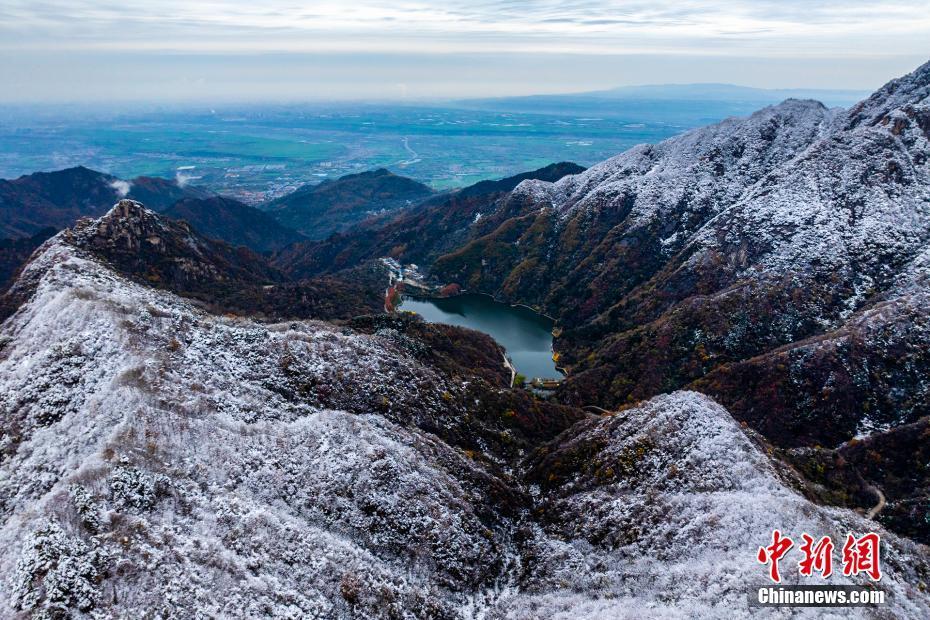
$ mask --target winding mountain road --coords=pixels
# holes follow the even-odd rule
[[[878,514],[886,505],[886,499],[882,491],[878,487],[871,485],[867,488],[874,493],[878,499],[878,503],[867,512],[866,518],[871,520],[875,518]]]

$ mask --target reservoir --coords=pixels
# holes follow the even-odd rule
[[[537,377],[544,378],[559,378],[563,375],[556,370],[552,359],[553,321],[525,307],[516,307],[493,300],[489,295],[464,294],[447,298],[421,299],[405,298],[400,305],[401,310],[416,312],[426,321],[465,327],[488,334],[504,347],[517,372],[526,376],[527,380]]]

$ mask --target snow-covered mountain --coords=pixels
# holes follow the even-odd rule
[[[539,305],[571,325],[604,318],[618,303],[637,311],[628,323],[650,320],[672,303],[694,294],[717,290],[758,271],[782,276],[785,272],[838,273],[854,291],[844,291],[848,307],[857,308],[870,284],[883,285],[926,245],[928,225],[928,155],[930,62],[908,76],[892,82],[849,111],[828,110],[817,102],[789,100],[742,119],[732,119],[652,145],[642,145],[579,174],[552,183],[529,179],[516,188],[506,203],[474,225],[472,242],[438,260],[433,270],[440,276],[464,281],[507,298]],[[656,278],[660,296],[643,302],[637,288]]]
[[[180,248],[169,226],[134,203],[121,203],[105,217],[54,237],[38,250],[10,292],[22,302],[0,331],[0,617],[556,618],[599,617],[748,617],[747,588],[765,577],[755,555],[776,528],[835,536],[876,529],[883,534],[883,590],[889,593],[888,615],[925,618],[930,612],[930,597],[919,584],[930,569],[927,548],[883,530],[850,510],[818,507],[789,487],[790,472],[708,397],[685,391],[658,397],[613,417],[592,419],[577,411],[541,403],[486,376],[441,361],[421,322],[382,316],[341,327],[314,321],[270,323],[207,313],[189,300],[139,282],[98,252],[101,247],[137,247],[152,235],[136,218],[161,231],[158,246]],[[449,327],[433,343],[470,335]],[[830,582],[849,583],[837,572]]]
[[[274,261],[212,240],[125,199],[97,220],[85,219],[41,244],[0,304],[0,617],[564,618],[591,617],[749,617],[748,590],[766,579],[755,554],[776,528],[795,536],[880,532],[887,608],[843,611],[842,617],[929,617],[930,473],[927,469],[930,390],[930,62],[845,112],[796,99],[629,152],[577,174],[538,176],[482,195],[426,203],[371,234],[380,246],[429,257],[432,276],[547,310],[565,328],[556,344],[570,372],[552,402],[509,387],[500,347],[483,335],[402,315],[355,316],[354,309],[381,305],[365,283],[346,296],[345,279],[294,280],[326,269],[330,257],[369,256],[361,241],[340,237],[326,245],[297,245]],[[592,403],[617,411],[602,418],[575,407]],[[416,240],[425,229],[446,231],[442,239]],[[868,583],[836,572],[830,583]],[[784,571],[790,584],[799,579],[793,562]]]
[[[472,242],[438,260],[433,268],[438,275],[497,290],[506,297],[523,298],[548,310],[573,317],[573,323],[587,322],[660,270],[707,222],[737,201],[747,189],[772,170],[792,159],[829,131],[838,112],[828,110],[816,101],[789,101],[759,111],[748,118],[736,118],[689,132],[655,145],[641,145],[607,161],[553,183],[529,179],[520,184],[506,202],[476,225]],[[560,304],[570,298],[583,304],[569,312]]]
[[[817,102],[792,100],[652,145],[642,145],[578,174],[552,182],[527,180],[470,227],[465,242],[437,259],[430,270],[435,278],[545,310],[565,328],[555,345],[570,372],[558,396],[564,402],[614,408],[680,388],[696,389],[713,397],[781,448],[841,447],[844,442],[913,424],[930,413],[930,340],[926,256],[930,242],[930,63],[888,84],[850,110],[829,110]],[[930,480],[913,452],[889,450],[889,468],[902,472],[897,496],[881,519],[930,541],[926,503]]]

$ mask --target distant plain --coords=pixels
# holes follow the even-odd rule
[[[0,108],[0,178],[82,165],[127,179],[142,175],[172,177],[255,204],[287,193],[299,186],[381,166],[443,190],[538,168],[556,161],[573,161],[582,165],[592,165],[640,143],[654,143],[681,132],[731,116],[744,116],[765,105],[782,100],[787,92],[725,89],[721,86],[711,90],[658,91],[528,97],[412,105],[346,103],[289,105],[124,107],[119,109],[96,106],[21,106]],[[840,92],[830,105],[851,103],[856,97]]]

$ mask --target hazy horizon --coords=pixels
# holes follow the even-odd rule
[[[363,0],[349,7],[326,1],[307,6],[276,0],[260,6],[240,0],[143,2],[128,6],[105,0],[8,0],[0,8],[0,103],[142,101],[286,102],[350,100],[411,101],[585,92],[641,84],[724,83],[771,89],[835,89],[870,91],[930,59],[930,17],[923,2],[752,2],[696,1],[669,3],[530,0],[497,3],[417,0],[400,4]]]
[[[748,93],[758,96],[759,101],[768,100],[767,94],[818,99],[817,95],[828,95],[834,103],[824,102],[827,106],[836,105],[844,106],[867,96],[876,89],[783,87],[764,88],[724,82],[671,82],[627,84],[587,90],[551,91],[528,92],[514,95],[433,96],[425,95],[418,97],[367,96],[326,98],[286,98],[266,99],[241,97],[220,98],[205,96],[201,98],[154,99],[148,98],[64,100],[0,100],[0,110],[69,110],[77,113],[100,111],[144,112],[146,107],[155,110],[183,110],[213,106],[217,109],[275,107],[326,107],[343,103],[354,105],[394,105],[420,107],[440,106],[445,107],[481,102],[528,99],[539,97],[563,97],[601,95],[608,97],[617,91],[617,102],[651,98],[646,94],[635,92],[639,89],[656,89],[656,99],[668,99],[669,93],[661,92],[664,88],[673,93],[674,89],[712,87],[743,89]],[[732,95],[721,90],[719,100],[732,100]],[[702,94],[701,98],[713,99],[718,98]],[[628,89],[636,93],[628,96],[624,91]]]

